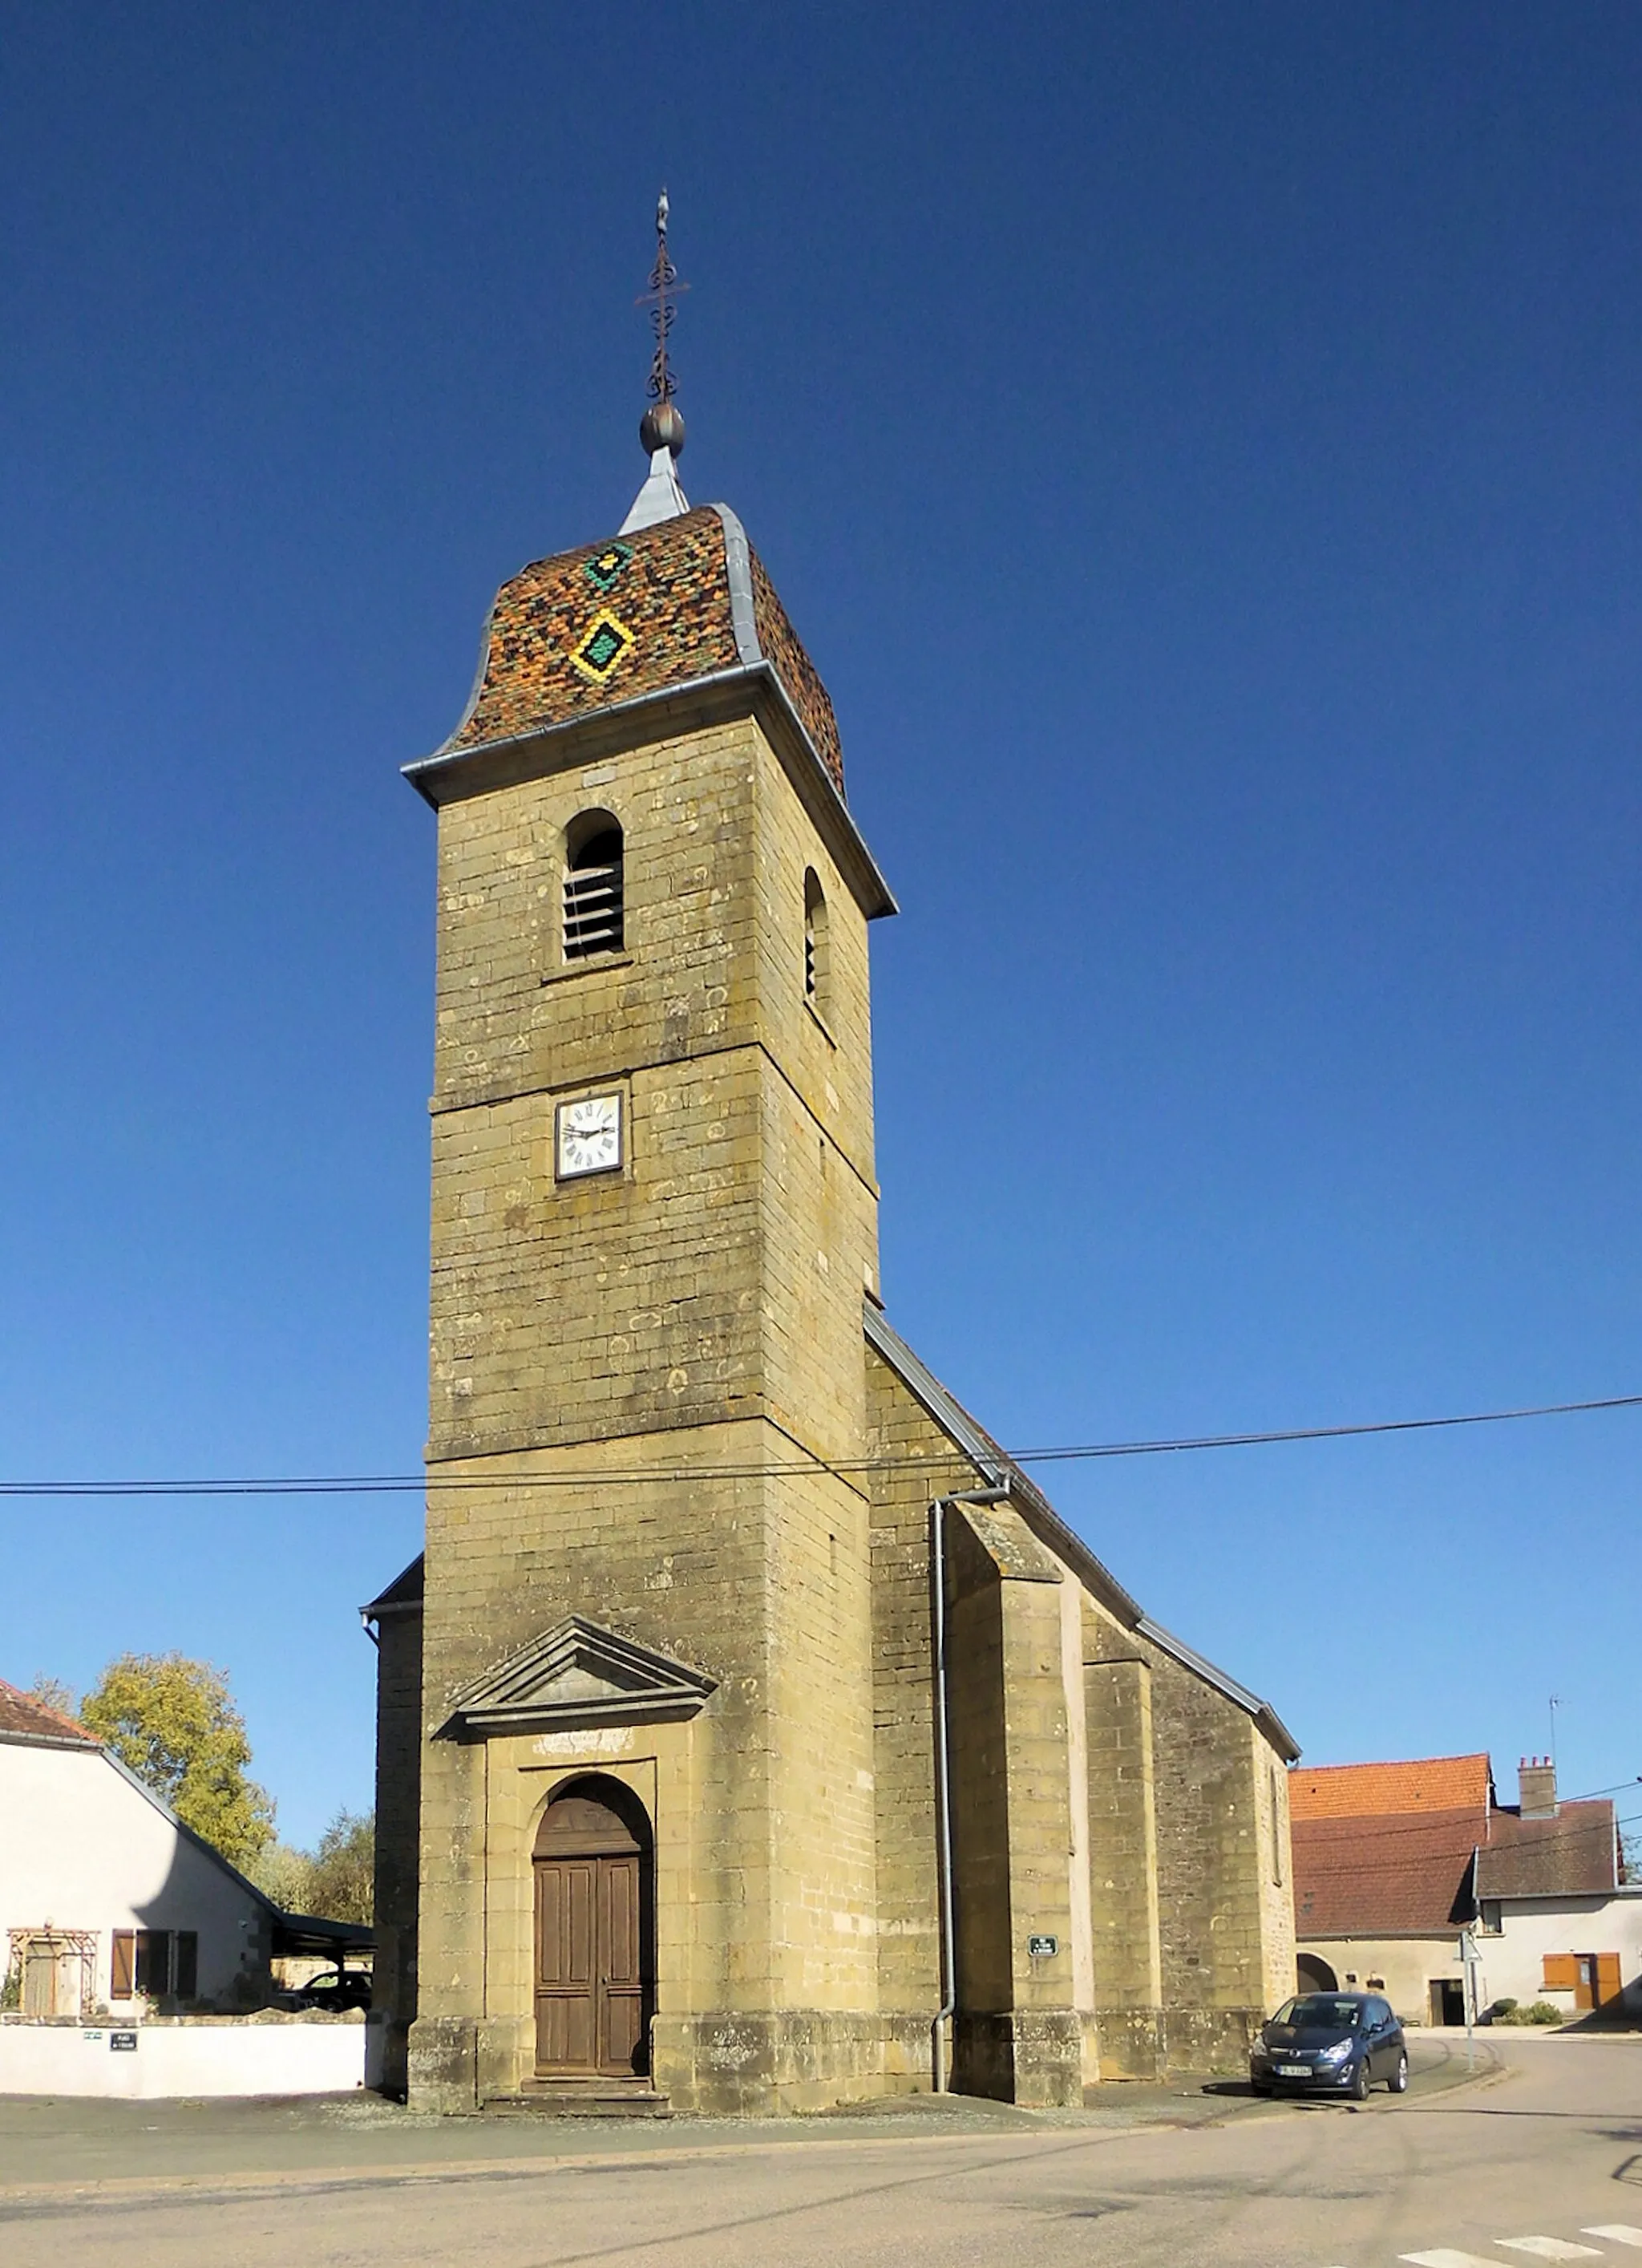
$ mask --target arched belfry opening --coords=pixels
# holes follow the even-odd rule
[[[639,1799],[624,1784],[598,1773],[576,1777],[556,1790],[541,1817],[533,1845],[536,2076],[544,2080],[623,2080],[648,2074],[650,2019],[654,2003],[654,1845],[649,1820]]]
[[[820,880],[813,868],[808,868],[804,876],[803,909],[804,922],[804,995],[816,1012],[825,1018],[830,1010],[831,979],[830,946],[827,904]]]
[[[1338,1977],[1331,1965],[1320,1956],[1302,1952],[1296,1956],[1297,1988],[1301,1992],[1330,1992],[1338,1990]]]
[[[592,810],[581,813],[566,828],[563,908],[563,955],[568,961],[622,949],[625,932],[624,838],[620,823],[606,810]]]

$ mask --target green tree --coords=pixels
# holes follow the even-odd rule
[[[274,1838],[245,1870],[255,1884],[285,1913],[304,1913],[312,1911],[309,1891],[313,1863],[308,1852]]]
[[[217,1849],[231,1864],[243,1868],[254,1863],[274,1836],[274,1804],[248,1774],[251,1753],[242,1718],[233,1704],[226,1677],[219,1669],[174,1653],[158,1656],[126,1654],[111,1663],[81,1708],[81,1719],[133,1771],[167,1802],[183,1822]]]
[[[375,1814],[354,1815],[343,1808],[325,1830],[309,1864],[306,1911],[321,1918],[370,1925],[374,1916]]]

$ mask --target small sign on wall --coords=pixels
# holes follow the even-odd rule
[[[1029,1937],[1028,1943],[1029,1955],[1033,1958],[1052,1957],[1057,1955],[1059,1950],[1059,1941],[1056,1936],[1049,1934],[1033,1934]]]
[[[109,2033],[109,2047],[112,2051],[136,2051],[138,2045],[138,2036],[136,2030],[114,2030]]]

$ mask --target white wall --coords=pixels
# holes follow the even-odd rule
[[[121,1928],[195,1931],[199,1939],[198,1992],[205,1999],[225,1994],[240,1970],[266,1954],[267,1908],[224,1866],[187,1836],[98,1749],[54,1748],[0,1741],[0,1962],[4,1962],[8,1930],[43,1926],[98,1933],[96,1999],[106,2001],[111,1984],[112,1932]]]
[[[1481,1954],[1480,2000],[1483,2007],[1507,1996],[1526,2006],[1541,1998],[1573,2014],[1573,1992],[1543,1989],[1543,1956],[1547,1954],[1618,1953],[1622,1982],[1633,2003],[1642,1998],[1642,1888],[1611,1895],[1551,1901],[1500,1900],[1500,1934],[1477,1932]]]
[[[110,2036],[120,2027],[0,2022],[0,2095],[106,2095],[135,2098],[281,2095],[343,2092],[363,2086],[366,2025],[334,2021],[282,2024],[187,2022],[136,2027],[135,2051],[111,2051]]]
[[[1642,1887],[1614,1894],[1545,1901],[1501,1900],[1499,1934],[1477,1931],[1482,1958],[1478,1978],[1478,2008],[1508,1996],[1524,2006],[1545,1999],[1572,2016],[1575,2014],[1573,1992],[1547,1992],[1543,1985],[1543,1956],[1548,1953],[1618,1953],[1629,2007],[1642,2015]],[[1432,1939],[1301,1939],[1299,1950],[1319,1955],[1331,1964],[1342,1986],[1352,1971],[1362,1988],[1370,1974],[1382,1977],[1394,2007],[1405,2021],[1430,2021],[1430,1981],[1440,1978],[1459,1982],[1458,1925],[1451,1932]]]

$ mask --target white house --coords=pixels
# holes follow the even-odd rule
[[[1642,1885],[1624,1885],[1603,1895],[1586,1896],[1556,1892],[1484,1900],[1477,1940],[1480,1957],[1477,2004],[1485,2008],[1507,1997],[1525,2006],[1543,1999],[1563,2009],[1570,2021],[1599,2007],[1608,2014],[1642,2020]]]
[[[261,1892],[190,1830],[83,1726],[0,1681],[0,1940],[5,1955],[5,2003],[21,2015],[39,2018],[133,2017],[148,2003],[253,2007],[265,1995],[270,1958],[296,1934],[356,1943],[370,1934],[334,1925],[292,1925]]]
[[[1477,2000],[1484,2008],[1507,1996],[1522,2004],[1547,2000],[1574,2018],[1600,2010],[1632,2018],[1642,2014],[1642,1886],[1626,1881],[1614,1806],[1608,1800],[1559,1801],[1551,1761],[1525,1758],[1520,1771],[1520,1806],[1477,1850],[1475,1867],[1476,1939],[1481,1958]]]
[[[1626,1881],[1614,1805],[1607,1797],[1559,1800],[1554,1767],[1546,1757],[1522,1759],[1516,1806],[1499,1802],[1488,1756],[1472,1755],[1296,1770],[1290,1788],[1299,1981],[1302,1989],[1332,1990],[1340,1984],[1385,1990],[1404,2018],[1441,2024],[1463,2021],[1466,2005],[1462,1935],[1477,1951],[1475,2009],[1484,2011],[1500,2000],[1551,2003],[1573,2021],[1607,2021],[1642,2015],[1642,1886]]]

